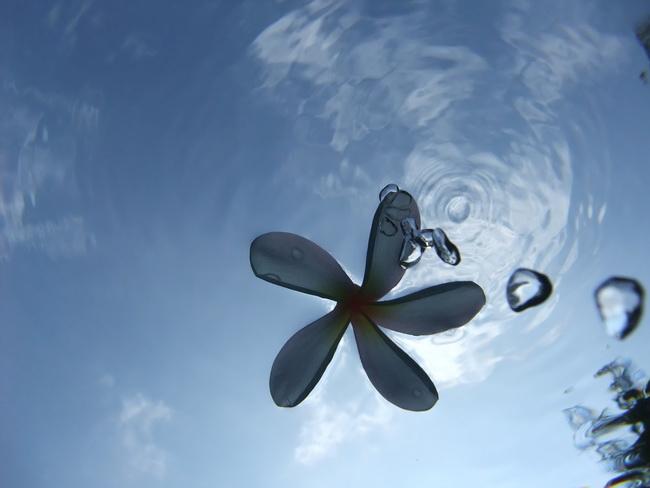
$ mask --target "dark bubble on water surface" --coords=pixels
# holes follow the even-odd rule
[[[415,254],[421,255],[429,248],[434,248],[439,258],[447,264],[455,266],[459,264],[461,259],[460,254],[457,248],[448,238],[442,229],[418,229],[413,218],[406,218],[401,220],[401,227],[405,237],[405,241],[400,258],[400,262],[404,268],[411,266],[402,258]],[[414,259],[408,260],[417,262],[420,258],[418,256],[417,260]],[[416,245],[420,247],[419,251],[416,249]]]
[[[600,316],[605,326],[606,333],[610,336],[620,340],[625,338],[635,330],[639,323],[642,315],[644,296],[643,287],[634,279],[622,277],[611,277],[603,282],[595,291],[595,298]]]
[[[382,201],[389,195],[393,193],[396,193],[400,191],[398,186],[395,184],[388,184],[381,190],[379,196],[379,200]]]
[[[461,261],[460,252],[453,242],[449,239],[444,231],[439,228],[435,228],[432,233],[433,239],[433,246],[435,249],[437,254],[441,260],[447,264],[454,266],[458,265]]]
[[[405,270],[417,264],[420,260],[423,254],[423,250],[421,245],[414,239],[405,237],[403,245],[401,250],[400,257],[400,264]]]
[[[537,271],[525,268],[518,268],[510,277],[507,284],[506,297],[509,305],[512,310],[516,312],[520,312],[526,309],[543,303],[550,295],[553,288],[550,279],[545,275]]]

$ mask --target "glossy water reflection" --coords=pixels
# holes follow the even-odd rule
[[[572,447],[561,410],[577,404],[601,408],[609,403],[592,372],[619,354],[649,370],[647,316],[623,342],[606,334],[592,292],[609,276],[627,276],[648,284],[646,209],[650,207],[648,87],[638,77],[649,65],[641,26],[649,14],[646,0],[504,1],[499,2],[310,0],[164,2],[20,1],[0,1],[0,398],[0,418],[1,486],[96,488],[180,486],[236,486],[409,485],[514,487],[603,486],[613,475]],[[441,402],[427,414],[413,415],[387,405],[360,366],[353,333],[344,333],[325,375],[299,408],[278,410],[268,394],[268,376],[277,350],[305,324],[330,312],[333,297],[327,285],[311,298],[256,279],[250,272],[248,246],[255,237],[275,229],[320,243],[358,284],[363,276],[369,219],[377,205],[377,190],[390,183],[409,190],[422,210],[415,229],[441,229],[463,256],[456,267],[442,262],[432,246],[406,272],[399,264],[400,246],[395,246],[390,300],[446,282],[475,282],[485,291],[486,305],[470,325],[433,335],[410,336],[390,307],[373,310],[390,326],[385,336],[414,358],[439,389]],[[263,281],[314,291],[323,281],[307,280],[295,269],[319,265],[312,247],[298,240],[274,256],[284,267],[259,269]],[[518,315],[509,307],[505,291],[512,272],[519,268],[537,269],[552,278],[554,291],[545,302]],[[398,200],[373,227],[387,239],[400,236],[407,200]],[[366,283],[374,299],[388,290],[377,277]],[[278,402],[294,403],[302,392],[278,389]],[[427,400],[427,388],[412,386],[408,397]],[[392,304],[418,318],[412,302]],[[320,364],[309,356],[301,373]]]

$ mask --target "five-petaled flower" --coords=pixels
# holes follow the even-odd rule
[[[464,325],[475,316],[485,303],[485,296],[480,286],[470,281],[451,282],[427,288],[393,300],[378,301],[400,281],[405,271],[400,265],[399,259],[404,237],[400,224],[403,219],[413,218],[420,229],[420,216],[416,202],[406,191],[392,192],[382,200],[374,216],[368,245],[364,279],[361,286],[354,284],[332,256],[310,240],[291,233],[273,232],[259,236],[251,243],[250,262],[256,276],[277,285],[336,301],[336,306],[332,311],[298,331],[283,346],[273,364],[270,377],[271,396],[278,406],[293,407],[303,401],[315,386],[327,367],[348,325],[352,323],[361,362],[372,384],[387,400],[404,409],[418,411],[427,410],[436,403],[438,396],[435,386],[418,364],[381,331],[378,325],[391,330],[412,335],[434,334]]]

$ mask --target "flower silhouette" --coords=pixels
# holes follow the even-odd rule
[[[378,301],[400,281],[405,271],[399,259],[404,237],[400,222],[411,217],[420,228],[420,214],[416,203],[409,193],[400,190],[389,194],[381,201],[373,219],[368,246],[364,278],[361,286],[354,284],[332,256],[310,240],[291,233],[273,232],[259,236],[251,243],[250,262],[256,276],[271,283],[338,302],[333,310],[295,333],[280,350],[271,368],[270,389],[274,402],[280,407],[293,407],[303,401],[317,384],[328,365],[348,325],[352,323],[361,362],[371,382],[384,398],[403,409],[421,411],[430,409],[439,398],[433,382],[416,362],[393,342],[377,325],[398,332],[419,336],[438,333],[464,325],[474,317],[486,302],[481,286],[469,281],[452,282],[430,287],[393,300]]]

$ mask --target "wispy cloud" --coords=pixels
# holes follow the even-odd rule
[[[332,455],[341,444],[357,441],[374,430],[388,425],[392,417],[392,406],[375,394],[371,404],[354,402],[343,405],[325,401],[321,398],[309,399],[312,405],[309,419],[304,423],[301,429],[299,445],[294,449],[294,457],[297,462],[307,465],[312,465]]]
[[[129,34],[122,44],[122,49],[128,53],[136,61],[144,58],[156,56],[157,51],[150,46],[142,37],[135,34]]]
[[[326,176],[321,177],[319,184],[317,188],[317,193],[324,197],[352,196],[356,196],[371,182],[371,178],[361,166],[352,164],[345,158],[341,160],[338,170],[329,172]]]
[[[532,93],[532,99],[539,103],[548,103],[560,100],[566,89],[595,75],[615,70],[623,58],[624,42],[620,37],[610,34],[596,31],[592,26],[584,22],[572,22],[568,19],[553,25],[549,28],[542,29],[530,21],[531,14],[526,6],[519,10],[504,16],[500,29],[502,38],[512,46],[516,55],[514,61],[514,75],[519,77]]]
[[[71,100],[55,94],[48,94],[32,88],[20,89],[6,80],[0,91],[0,101],[9,108],[0,114],[0,129],[4,136],[0,144],[0,173],[3,183],[0,189],[0,260],[8,259],[15,248],[28,248],[42,251],[52,258],[69,257],[85,254],[88,249],[94,245],[94,236],[88,230],[82,215],[68,205],[78,193],[74,171],[77,155],[77,140],[90,135],[96,128],[99,116],[99,109],[85,99]],[[52,203],[48,201],[47,217],[39,218],[41,194],[56,195],[62,201],[66,201],[66,206],[59,209],[51,207]]]
[[[333,381],[340,387],[349,377],[349,363],[358,361],[356,353],[350,350],[354,348],[354,340],[350,340],[351,336],[346,335],[341,342],[332,362],[319,383],[300,408],[307,416],[301,428],[297,445],[294,450],[294,461],[304,465],[313,465],[336,455],[337,450],[347,445],[359,442],[374,431],[387,428],[393,417],[394,407],[383,399],[370,385],[365,373],[357,362],[358,379],[368,386],[360,391],[355,388],[355,394],[348,397],[344,394],[334,397],[328,386]]]
[[[99,378],[99,384],[109,389],[114,387],[116,383],[115,377],[108,373],[106,374],[105,374]]]
[[[122,446],[127,457],[128,464],[135,472],[150,475],[160,479],[164,478],[166,474],[169,456],[168,452],[155,441],[155,429],[167,423],[172,419],[173,413],[172,409],[162,401],[155,402],[140,393],[123,400],[118,420],[118,424]]]

